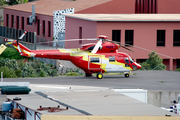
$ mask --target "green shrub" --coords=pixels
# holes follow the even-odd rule
[[[39,77],[45,77],[45,72],[41,70],[39,74]]]
[[[21,56],[20,56],[19,52],[15,49],[10,47],[7,47],[3,53],[2,53],[0,57],[3,58],[16,59],[22,59],[25,57]]]
[[[16,74],[13,69],[10,69],[6,66],[2,66],[4,67],[0,67],[0,72],[3,72],[3,77],[6,78],[17,78]]]
[[[15,73],[17,77],[21,77],[22,76],[22,72],[19,68],[18,70],[15,70]]]
[[[78,73],[76,72],[70,72],[66,73],[66,76],[78,76]]]
[[[180,71],[180,67],[176,69],[176,71]]]

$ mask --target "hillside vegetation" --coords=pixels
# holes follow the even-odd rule
[[[25,62],[23,61],[27,58],[20,56],[20,55],[17,50],[9,47],[1,54],[0,59],[0,72],[3,72],[3,77],[5,78],[9,78],[26,77],[44,77],[53,76],[57,76],[57,71],[54,66],[47,64],[46,64],[42,62],[37,60],[33,60],[32,58],[27,62]]]

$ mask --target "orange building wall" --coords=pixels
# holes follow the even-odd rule
[[[163,13],[170,14],[179,14],[180,12],[180,0],[157,0],[157,13],[160,14],[165,14]]]

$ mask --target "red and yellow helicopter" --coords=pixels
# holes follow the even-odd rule
[[[134,71],[139,69],[142,67],[138,63],[134,62],[130,56],[126,53],[120,52],[118,52],[118,47],[122,47],[131,51],[133,51],[126,47],[116,43],[110,40],[105,36],[101,35],[97,38],[98,42],[96,43],[91,43],[82,45],[82,48],[72,49],[66,49],[46,50],[31,50],[19,43],[19,39],[20,40],[24,37],[27,32],[26,30],[20,37],[18,40],[6,39],[3,40],[9,42],[5,44],[12,44],[17,50],[20,54],[21,56],[32,57],[36,57],[53,59],[66,60],[70,61],[75,65],[81,69],[86,73],[86,77],[90,77],[93,73],[97,73],[97,78],[102,80],[104,72],[105,73],[110,73],[115,72],[120,73],[124,73],[125,77],[129,77],[131,71]]]

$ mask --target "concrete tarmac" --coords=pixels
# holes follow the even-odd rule
[[[96,77],[73,76],[74,77],[60,77],[32,78],[4,78],[4,82],[30,82],[30,84],[40,84],[59,85],[66,85],[70,86],[72,85],[81,86],[85,86],[104,87],[111,88],[130,89],[135,89],[140,88],[145,89],[149,91],[180,91],[180,72],[172,71],[135,71],[132,73],[136,73],[138,75],[132,75],[128,78],[126,78],[122,75],[104,75],[104,78],[102,79],[96,79]]]

